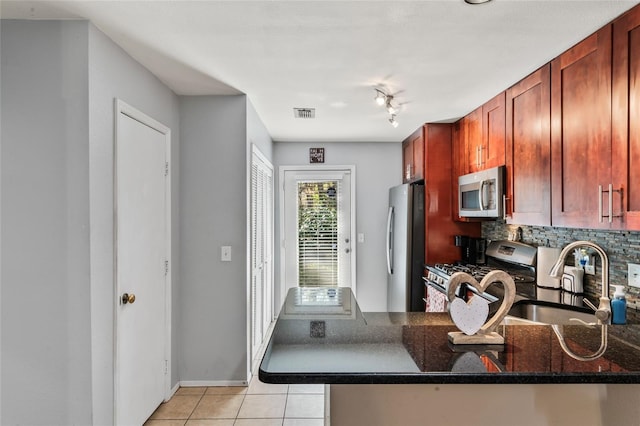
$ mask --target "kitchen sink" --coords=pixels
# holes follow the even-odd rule
[[[530,324],[557,324],[562,325],[573,324],[596,323],[597,319],[593,313],[583,311],[573,307],[551,304],[543,304],[538,302],[528,301],[515,303],[511,308],[507,316],[503,319],[503,324],[509,325]]]

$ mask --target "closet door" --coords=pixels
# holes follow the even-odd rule
[[[254,147],[251,165],[251,289],[250,293],[251,311],[251,338],[252,358],[254,357],[263,341],[273,318],[273,219],[273,168],[269,161]]]

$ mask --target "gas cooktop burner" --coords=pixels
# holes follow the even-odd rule
[[[503,270],[508,273],[509,273],[516,283],[530,283],[535,281],[535,277],[527,275],[517,271],[511,270],[508,268],[493,267],[484,265],[466,264],[435,264],[434,268],[449,277],[457,272],[464,272],[469,274],[479,281],[480,281],[490,272],[494,270]]]

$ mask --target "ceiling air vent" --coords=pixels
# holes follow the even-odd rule
[[[296,118],[311,119],[315,118],[315,108],[294,108],[294,117]]]

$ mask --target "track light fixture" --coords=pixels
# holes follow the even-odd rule
[[[386,108],[389,114],[394,115],[398,112],[397,108],[391,104],[391,100],[389,99],[388,99],[386,104]]]
[[[373,88],[376,92],[375,101],[378,105],[385,107],[387,111],[392,117],[388,120],[394,128],[398,126],[398,122],[395,118],[399,110],[398,107],[394,106],[392,102],[394,98],[394,96],[386,93],[382,90],[378,88]]]
[[[375,89],[377,93],[376,92],[376,97],[374,98],[377,104],[381,106],[385,104],[386,102],[387,96],[385,93],[378,89]]]

